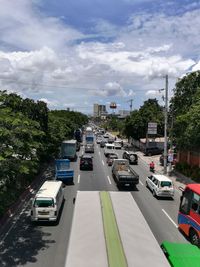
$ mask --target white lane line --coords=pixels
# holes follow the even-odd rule
[[[100,152],[99,150],[99,154],[100,156]]]
[[[103,160],[102,159],[102,164],[105,165]]]
[[[80,183],[80,173],[78,176],[78,183]]]
[[[139,180],[139,183],[143,186],[145,185]]]
[[[168,218],[174,225],[177,229],[178,227],[178,226],[168,214],[163,208],[162,210],[164,213]]]
[[[107,178],[109,182],[110,185],[111,183],[111,181],[109,176],[107,176]]]

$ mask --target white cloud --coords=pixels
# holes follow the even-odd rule
[[[147,96],[152,96],[150,97],[157,96],[160,94],[158,90],[157,91],[155,90],[149,90],[144,94]]]
[[[82,38],[83,34],[72,28],[68,27],[62,23],[62,21],[54,17],[46,17],[40,13],[35,4],[35,1],[31,0],[17,0],[13,1],[1,0],[0,3],[2,8],[0,10],[0,31],[1,41],[8,46],[24,50],[33,50],[42,48],[43,46],[47,46],[53,49],[59,50],[64,48],[67,42],[72,41],[78,38]]]
[[[58,101],[53,100],[49,100],[46,98],[41,98],[38,100],[45,102],[50,108],[54,108],[58,107]]]
[[[92,90],[91,93],[98,96],[109,97],[117,96],[120,97],[126,97],[127,95],[127,93],[125,91],[118,82],[107,82],[109,83],[105,84],[104,88],[100,88],[99,90]]]
[[[86,106],[91,107],[86,103],[97,102],[100,96],[103,104],[110,96],[115,101],[120,98],[133,97],[137,101],[139,93],[144,94],[147,87],[146,96],[154,95],[154,88],[162,88],[164,84],[162,77],[168,73],[171,81],[190,70],[200,69],[200,63],[194,61],[199,55],[200,37],[200,10],[190,11],[181,15],[171,16],[156,13],[152,14],[142,13],[133,15],[128,22],[128,26],[118,27],[101,19],[95,24],[96,36],[112,37],[114,41],[108,43],[94,42],[90,41],[79,43],[75,40],[89,37],[70,27],[58,18],[48,17],[41,13],[34,4],[36,0],[18,0],[12,1],[0,0],[1,6],[5,7],[0,10],[0,85],[2,89],[14,90],[22,94],[33,95],[33,91],[39,97],[43,98],[50,106],[69,107]],[[48,99],[50,93],[53,100]],[[173,88],[174,82],[170,87]]]

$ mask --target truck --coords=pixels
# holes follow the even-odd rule
[[[76,129],[74,132],[74,137],[77,141],[77,142],[81,143],[82,141],[82,130],[80,129]]]
[[[55,179],[61,181],[65,184],[69,184],[68,183],[72,184],[73,182],[74,174],[74,170],[70,168],[70,160],[66,159],[56,159],[55,162]]]
[[[141,267],[145,266],[162,267],[170,267],[168,261],[153,234],[149,226],[130,192],[115,192],[93,191],[78,191],[76,197],[71,230],[64,267]]]
[[[77,141],[75,140],[66,140],[68,141],[63,141],[61,145],[61,158],[63,159],[76,160],[77,156],[76,154],[77,148]]]
[[[119,188],[124,186],[125,187],[132,187],[138,184],[139,182],[139,175],[131,168],[130,168],[128,160],[124,159],[115,159],[113,162],[112,170],[112,174],[115,181],[118,187]]]
[[[93,144],[94,142],[94,135],[92,134],[87,135],[85,137],[86,143]]]

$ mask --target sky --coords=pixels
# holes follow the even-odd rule
[[[165,88],[165,75],[169,76],[169,96],[173,97],[173,90],[178,79],[189,73],[200,69],[200,1],[186,0],[169,1],[157,0],[41,0],[0,0],[0,90],[6,90],[10,92],[15,92],[24,98],[28,98],[45,101],[50,109],[69,109],[89,114],[93,113],[93,103],[106,104],[108,112],[112,112],[109,108],[109,102],[116,102],[118,109],[130,110],[130,100],[133,99],[133,109],[138,109],[148,98],[157,98],[160,104],[164,106],[163,97],[164,91],[159,89]]]

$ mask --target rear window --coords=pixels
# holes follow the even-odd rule
[[[54,202],[52,198],[44,198],[42,199],[36,198],[34,202],[34,207],[54,207]]]
[[[166,187],[171,187],[172,185],[173,184],[169,181],[161,181],[160,186],[163,187],[168,186]]]

